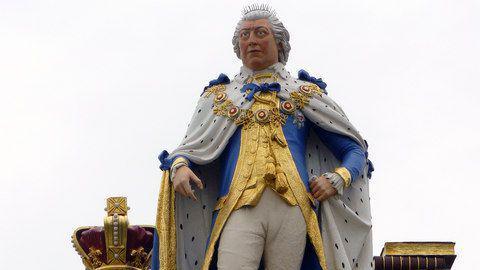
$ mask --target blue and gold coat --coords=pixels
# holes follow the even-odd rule
[[[308,239],[302,269],[331,269],[370,266],[371,258],[371,230],[367,175],[372,168],[366,157],[367,145],[349,121],[340,107],[326,95],[324,82],[309,76],[307,72],[301,71],[298,79],[292,78],[280,62],[265,71],[256,74],[244,67],[232,82],[224,75],[213,81],[205,89],[197,105],[186,135],[178,148],[169,155],[165,151],[160,157],[164,173],[157,214],[157,226],[160,243],[159,258],[153,260],[153,269],[158,269],[158,262],[163,269],[215,269],[216,244],[224,224],[233,210],[243,205],[255,205],[255,200],[265,187],[269,185],[291,204],[299,204],[307,224]],[[309,192],[308,179],[313,176],[342,167],[347,169],[353,180],[350,188],[346,189],[343,196],[337,196],[321,203],[320,207],[314,204]],[[168,170],[174,159],[180,156],[186,158],[194,171],[203,181],[207,188],[196,191],[199,203],[180,196],[176,196],[170,183]],[[274,174],[276,179],[283,179],[284,185],[278,185],[279,180],[272,184],[257,181],[254,174],[259,171],[251,168],[259,149],[275,162],[260,167],[269,169],[260,174]],[[266,152],[259,148],[263,139],[255,137],[263,130],[268,134],[264,147],[270,149]],[[260,106],[262,99],[266,105]]]

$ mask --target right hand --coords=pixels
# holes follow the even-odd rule
[[[198,178],[188,166],[183,166],[178,168],[173,179],[172,179],[174,190],[184,196],[189,197],[196,201],[197,199],[191,186],[190,181],[194,182],[198,188],[203,189],[203,185],[202,181]]]
[[[312,180],[310,180],[310,185],[311,193],[315,199],[319,201],[323,201],[337,194],[338,192],[324,175],[321,176],[316,178]]]

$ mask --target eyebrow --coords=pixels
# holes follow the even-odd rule
[[[268,27],[262,26],[258,26],[254,28],[254,30],[261,29],[259,28],[264,28],[268,30]],[[252,28],[244,28],[240,29],[240,31],[247,30],[252,30]]]

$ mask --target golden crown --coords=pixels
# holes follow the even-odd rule
[[[129,209],[126,197],[111,197],[107,199],[107,206],[105,209],[107,215],[104,219],[104,227],[93,226],[77,228],[72,236],[72,242],[74,247],[80,256],[87,270],[148,270],[150,266],[155,228],[154,226],[129,226],[127,213]]]

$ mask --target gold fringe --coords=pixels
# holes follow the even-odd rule
[[[175,192],[169,178],[169,172],[165,171],[163,174],[162,179],[159,196],[157,210],[156,226],[159,238],[159,246],[160,270],[176,270],[176,236],[175,213]]]

